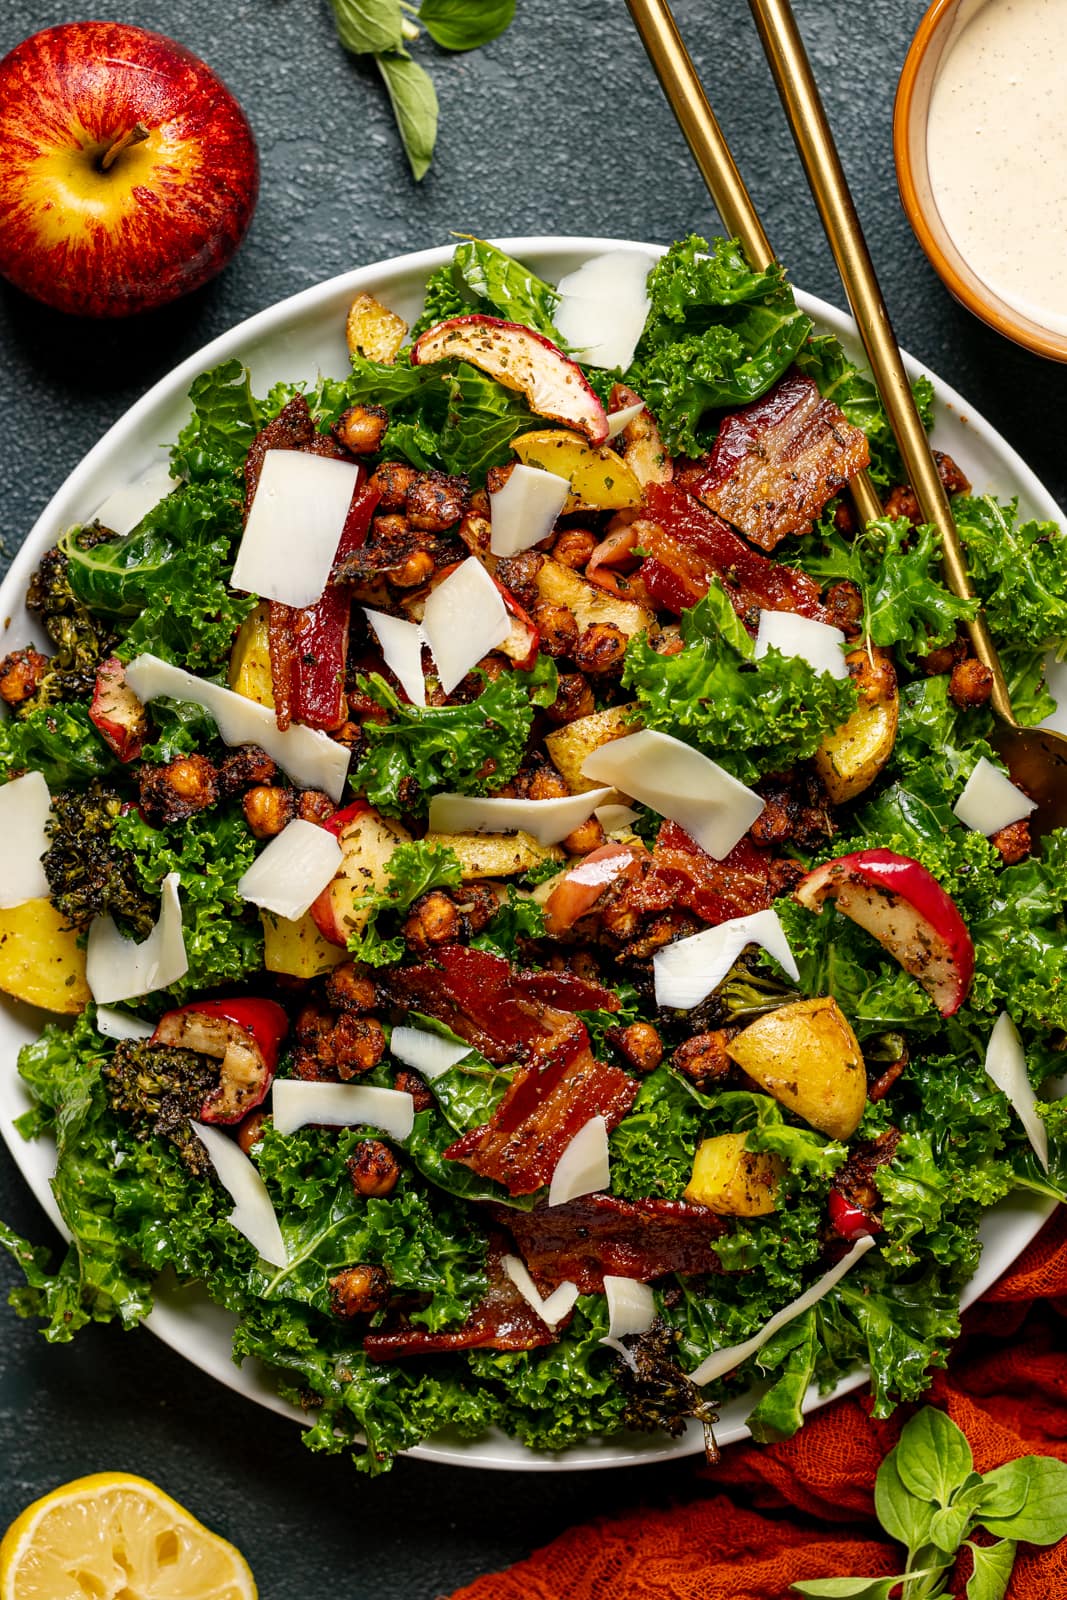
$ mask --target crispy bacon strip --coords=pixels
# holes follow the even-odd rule
[[[591,1117],[602,1114],[610,1132],[628,1112],[638,1091],[637,1081],[618,1068],[594,1059],[585,1027],[573,1018],[567,1031],[518,1073],[488,1123],[467,1133],[444,1151],[445,1158],[462,1162],[480,1175],[502,1183],[512,1195],[530,1194],[549,1182],[566,1147]]]
[[[649,871],[625,893],[625,903],[642,913],[657,912],[682,905],[711,925],[769,908],[778,889],[775,859],[745,836],[725,858],[717,860],[705,851],[677,824],[666,820],[659,829]]]
[[[493,1217],[511,1231],[524,1262],[542,1290],[569,1279],[584,1293],[602,1291],[604,1275],[628,1277],[647,1282],[668,1273],[704,1274],[723,1270],[713,1244],[730,1230],[727,1221],[705,1207],[661,1199],[626,1200],[600,1194],[583,1197],[556,1207],[538,1207],[528,1212],[493,1206]]]
[[[822,622],[828,620],[818,585],[805,574],[753,550],[728,524],[679,487],[653,484],[646,491],[646,521],[642,522],[642,546],[648,553],[639,574],[654,604],[679,614],[705,596],[713,578],[722,583],[737,614],[755,629],[759,609],[793,611]]]
[[[825,504],[869,464],[869,445],[863,430],[849,423],[839,406],[822,396],[813,380],[792,370],[765,396],[724,419],[709,458],[681,475],[683,485],[764,551],[772,551],[787,535],[808,533]]]
[[[555,1342],[557,1336],[527,1303],[502,1268],[503,1246],[494,1240],[490,1246],[487,1262],[488,1288],[486,1296],[463,1325],[456,1330],[431,1332],[427,1329],[407,1326],[367,1333],[363,1345],[366,1354],[374,1361],[386,1361],[410,1355],[422,1355],[480,1348],[515,1351],[532,1349]]]

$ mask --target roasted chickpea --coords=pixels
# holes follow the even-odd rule
[[[419,898],[414,904],[403,926],[403,935],[408,946],[416,952],[424,953],[439,944],[454,942],[460,932],[460,914],[454,902],[441,890],[433,890]]]
[[[325,994],[329,1003],[341,1011],[349,1011],[359,1014],[366,1014],[374,1009],[378,999],[376,989],[372,980],[358,971],[354,962],[348,961],[332,969],[325,982]]]
[[[985,704],[989,700],[993,685],[993,672],[974,657],[969,657],[952,668],[949,684],[949,696],[960,708],[969,708]]]
[[[572,651],[573,660],[581,670],[591,675],[613,674],[621,670],[627,646],[627,637],[618,626],[612,623],[593,623],[581,632]]]
[[[568,607],[542,602],[536,606],[531,614],[532,620],[538,631],[541,647],[549,656],[556,657],[571,655],[578,638],[578,624],[573,612]]]
[[[389,1296],[390,1286],[388,1275],[380,1266],[360,1265],[345,1269],[329,1279],[331,1307],[335,1315],[345,1318],[372,1314],[384,1308]]]
[[[547,715],[550,721],[558,725],[564,725],[595,712],[595,700],[591,687],[581,672],[559,673],[559,681],[556,699],[547,709]]]
[[[358,404],[345,411],[335,426],[335,433],[348,450],[357,456],[374,454],[380,449],[388,426],[388,413],[380,406],[372,404]]]
[[[593,554],[598,541],[596,535],[590,530],[579,528],[571,528],[560,532],[551,551],[552,558],[561,564],[575,570],[584,568]]]
[[[612,1041],[632,1065],[641,1072],[652,1072],[661,1064],[664,1054],[664,1047],[657,1030],[648,1022],[636,1022],[609,1035]]]
[[[347,1163],[347,1168],[355,1193],[365,1197],[385,1197],[395,1188],[400,1172],[399,1164],[390,1149],[381,1141],[370,1139],[357,1143]]]
[[[562,847],[569,855],[585,855],[606,842],[606,836],[602,827],[596,817],[592,816],[576,828],[561,841]]]
[[[296,814],[297,804],[293,790],[258,785],[246,791],[242,799],[242,808],[249,828],[257,838],[269,838],[281,833]]]
[[[729,1037],[725,1030],[717,1030],[696,1035],[680,1044],[673,1054],[672,1063],[676,1069],[696,1084],[724,1079],[730,1071],[732,1064],[726,1052]]]

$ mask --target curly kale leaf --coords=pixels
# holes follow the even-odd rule
[[[253,395],[248,372],[236,358],[197,376],[189,391],[194,413],[181,432],[171,454],[172,475],[194,483],[220,482],[234,492],[250,445],[270,414]]]
[[[969,571],[982,598],[991,630],[1008,645],[1046,649],[1067,638],[1067,537],[1054,522],[1019,519],[1017,501],[1003,504],[990,495],[972,497],[956,496],[952,509],[967,552]]]
[[[536,709],[552,702],[557,692],[557,673],[551,661],[542,655],[532,671],[506,670],[470,703],[424,709],[404,703],[377,673],[359,679],[359,688],[390,713],[388,722],[365,721],[362,728],[366,746],[350,778],[354,789],[382,811],[393,815],[412,810],[425,811],[434,792],[442,790],[481,795],[499,788],[515,776],[525,751]]]
[[[643,1080],[629,1113],[609,1135],[611,1193],[628,1200],[656,1197],[679,1200],[691,1177],[694,1157],[701,1138],[702,1111],[683,1081],[666,1066],[661,1066]]]
[[[42,773],[51,789],[114,775],[118,768],[115,757],[90,720],[87,706],[80,704],[56,704],[33,711],[26,717],[0,719],[0,781],[6,781],[24,771],[36,770]]]
[[[871,376],[852,363],[838,340],[830,334],[811,337],[798,353],[795,361],[799,369],[814,380],[823,395],[838,405],[851,423],[865,431],[870,447],[869,475],[879,488],[886,490],[905,481],[906,475],[889,421]],[[921,376],[912,383],[912,390],[924,425],[928,431],[933,423],[934,390],[929,378]]]
[[[150,827],[134,810],[116,821],[112,835],[113,843],[133,855],[138,882],[145,893],[158,900],[164,877],[171,872],[179,873],[184,942],[189,961],[189,971],[167,991],[173,998],[182,999],[223,984],[231,985],[263,970],[263,934],[259,917],[238,892],[237,884],[256,856],[256,844],[239,810],[217,808],[190,816],[179,829],[160,830]]]
[[[413,339],[441,321],[475,312],[493,316],[534,329],[558,344],[561,340],[551,318],[560,299],[557,289],[539,278],[523,264],[482,239],[468,238],[458,243],[451,261],[434,273],[428,281],[423,311],[412,331]]]
[[[708,413],[756,400],[782,376],[811,332],[812,324],[798,309],[780,264],[758,273],[750,269],[736,241],[716,239],[710,247],[704,239],[694,236],[674,245],[652,270],[649,280],[650,312],[626,381],[643,396],[657,418],[669,450],[699,457],[710,445],[716,428]]]
[[[1006,1008],[1020,1026],[1036,1032],[1067,1028],[1067,835],[1060,829],[1043,840],[1041,857],[1031,857],[1001,871],[983,913],[969,922],[976,953],[976,974],[968,1005],[991,1016]]]
[[[694,745],[746,784],[766,772],[778,771],[812,755],[825,733],[846,721],[856,704],[856,692],[850,680],[818,672],[800,656],[785,656],[773,648],[758,660],[747,660],[719,626],[710,595],[682,615],[681,628],[685,649],[667,658],[653,649],[644,635],[637,635],[628,645],[622,682],[635,691],[644,725]]]
[[[458,888],[462,882],[462,866],[453,850],[425,840],[399,844],[387,862],[387,883],[383,890],[360,896],[356,903],[358,909],[370,908],[371,918],[361,930],[350,935],[347,946],[357,960],[376,966],[394,964],[403,959],[405,942],[401,934],[383,936],[377,923],[384,913],[389,919],[405,913],[420,896],[434,888],[447,887]]]

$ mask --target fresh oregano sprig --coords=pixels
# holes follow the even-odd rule
[[[966,1589],[967,1600],[1003,1600],[1012,1571],[1018,1541],[1049,1546],[1067,1535],[1067,1462],[1034,1454],[1009,1462],[983,1475],[975,1473],[972,1453],[964,1433],[942,1412],[927,1406],[905,1425],[898,1443],[881,1464],[875,1483],[875,1510],[887,1533],[908,1549],[905,1572],[888,1578],[845,1577],[797,1582],[791,1587],[801,1595],[836,1600],[887,1600],[899,1591],[900,1600],[933,1600],[948,1593],[951,1575],[960,1551],[966,1546],[974,1561]],[[995,1537],[994,1544],[978,1545],[967,1537],[979,1526]]]
[[[352,54],[373,56],[385,83],[414,179],[421,180],[431,163],[438,127],[438,100],[431,77],[406,48],[422,36],[422,27],[434,42],[448,51],[467,51],[485,44],[502,34],[513,20],[516,0],[421,0],[421,6],[405,0],[330,0],[340,41]]]

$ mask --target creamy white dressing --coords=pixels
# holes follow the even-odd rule
[[[927,139],[929,173],[935,199],[946,229],[974,272],[1004,301],[1045,328],[1067,335],[1067,0],[976,0],[961,7],[955,34],[945,51],[931,98]]]

